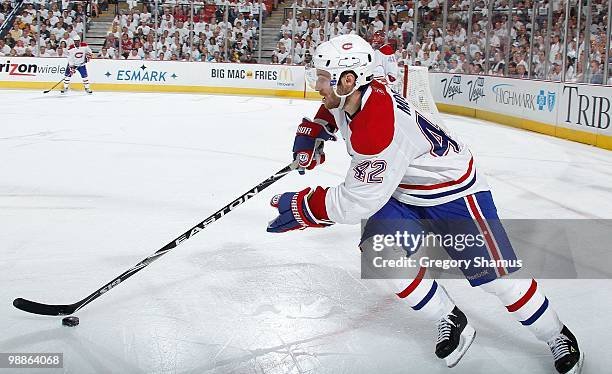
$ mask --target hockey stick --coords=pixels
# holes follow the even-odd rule
[[[52,87],[48,90],[43,91],[43,94],[45,94],[51,91],[61,83],[64,82],[65,77],[63,78]]]
[[[13,305],[17,308],[23,311],[36,314],[58,316],[69,315],[79,310],[150,264],[180,244],[201,231],[209,225],[221,218],[225,215],[289,173],[297,167],[297,162],[293,162],[239,197],[187,231],[128,270],[83,299],[73,304],[59,305],[44,304],[20,298],[14,300]]]
[[[43,94],[45,94],[51,91],[61,83],[65,80],[66,76],[64,77],[52,87],[48,90],[43,91]],[[81,64],[83,65],[75,66],[75,69],[78,69],[80,67],[85,65],[86,64]]]

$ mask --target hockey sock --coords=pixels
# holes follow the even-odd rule
[[[88,78],[84,78],[83,81],[83,82],[85,89],[89,89],[89,83]]]
[[[65,90],[68,89],[70,83],[70,79],[71,80],[69,76],[64,78],[64,88]]]
[[[558,335],[563,326],[557,314],[549,304],[549,300],[545,296],[540,290],[537,282],[533,279],[496,279],[480,286],[484,290],[497,296],[511,314],[540,340],[545,342]]]
[[[439,285],[437,281],[430,279],[424,279],[426,269],[422,267],[414,280],[402,291],[396,294],[398,297],[408,302],[408,304],[424,318],[433,322],[436,322],[451,312],[455,307],[454,301],[452,301],[443,287]]]

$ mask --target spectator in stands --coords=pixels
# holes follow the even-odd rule
[[[172,56],[172,52],[168,50],[168,49],[167,45],[162,45],[161,50],[159,54],[159,60],[170,60]]]
[[[138,49],[134,48],[135,49],[131,49],[126,59],[129,60],[140,60],[142,59],[140,55],[138,53]]]
[[[591,65],[590,78],[589,83],[596,84],[603,84],[603,75],[601,70],[599,61],[595,60],[591,60]]]
[[[517,67],[517,78],[525,79],[528,78],[528,73],[525,64],[518,64]]]
[[[376,15],[374,19],[375,20],[371,22],[371,24],[373,27],[373,32],[382,31],[384,28],[384,24],[380,16],[378,15]]]
[[[129,55],[133,47],[133,43],[131,39],[129,37],[127,33],[122,34],[121,45],[121,49],[123,58],[127,58]]]
[[[20,39],[23,33],[21,29],[18,24],[15,23],[9,33],[10,37],[14,40],[16,41],[16,40]]]
[[[111,54],[106,46],[103,46],[100,51],[97,55],[96,57],[100,59],[115,59],[114,54]]]
[[[25,54],[26,50],[23,40],[17,40],[17,41],[14,47],[13,48],[16,52],[17,56],[22,56]]]
[[[514,78],[518,77],[517,76],[517,66],[516,62],[512,61],[508,64],[508,76]]]
[[[251,52],[247,51],[242,57],[241,55],[240,62],[243,63],[247,63],[252,64],[257,63],[257,61]]]
[[[274,52],[274,54],[277,58],[279,63],[281,64],[285,64],[286,63],[286,59],[289,55],[290,52],[286,49],[285,44],[279,42],[278,46],[278,50]]]
[[[52,57],[52,54],[47,51],[45,46],[43,45],[41,45],[38,52],[38,57]]]
[[[6,56],[10,54],[11,50],[11,49],[6,43],[4,39],[0,39],[0,56]]]
[[[550,74],[548,78],[549,79],[553,81],[561,81],[562,75],[562,69],[561,65],[557,62],[556,61],[552,63],[552,68]]]

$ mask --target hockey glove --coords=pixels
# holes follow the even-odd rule
[[[310,187],[298,192],[288,192],[272,197],[271,204],[273,207],[278,209],[279,215],[268,224],[267,231],[275,233],[281,233],[294,230],[301,230],[310,227],[327,227],[334,223],[326,219],[319,219],[313,214],[309,204],[309,197],[314,194],[323,194],[324,199],[325,190],[319,187],[312,193]]]
[[[328,128],[320,123],[314,122],[307,118],[303,118],[302,122],[298,127],[293,147],[293,159],[298,161],[298,170],[300,174],[304,174],[306,170],[311,170],[318,165],[325,161],[325,155],[323,151],[323,142],[329,140],[336,141],[336,136],[328,130]]]
[[[76,67],[74,66],[70,66],[68,67],[69,71],[69,76],[71,77],[75,75],[76,71]]]

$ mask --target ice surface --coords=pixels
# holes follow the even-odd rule
[[[311,186],[340,184],[349,161],[342,143],[325,145],[329,162],[305,176],[290,175],[76,314],[82,323],[76,328],[62,327],[60,318],[29,315],[12,307],[15,296],[50,303],[71,303],[82,298],[288,163],[294,131],[302,115],[312,116],[318,104],[312,101],[228,96],[96,92],[92,97],[75,91],[64,97],[36,92],[4,91],[0,93],[0,243],[0,352],[64,352],[65,368],[40,373],[451,373],[434,355],[435,330],[395,297],[385,281],[360,280],[358,249],[359,227],[337,225],[327,229],[272,235],[264,231],[274,212],[267,203],[273,194]],[[612,218],[612,152],[472,119],[444,115],[446,123],[470,143],[478,161],[487,172],[501,216],[508,218]],[[452,373],[553,373],[549,349],[513,320],[495,298],[458,280],[442,282],[479,331],[473,346]],[[612,373],[611,344],[612,281],[539,281],[558,313],[580,339],[587,356],[584,373]]]

